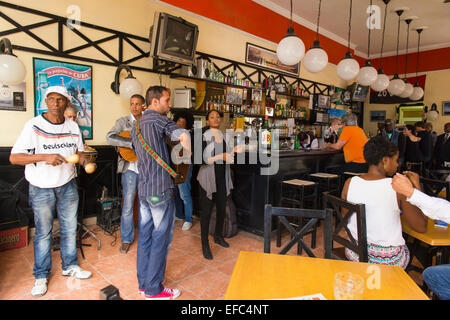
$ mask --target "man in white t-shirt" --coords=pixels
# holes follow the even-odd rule
[[[28,121],[25,125],[19,137],[11,150],[10,163],[25,166],[25,177],[29,184],[29,202],[33,210],[36,229],[33,242],[34,246],[34,261],[33,274],[36,279],[35,284],[31,292],[33,296],[43,296],[47,291],[48,278],[51,272],[52,260],[51,247],[53,220],[57,210],[61,239],[60,247],[62,263],[62,274],[80,279],[86,279],[92,276],[91,272],[81,269],[78,264],[76,243],[77,213],[79,197],[75,177],[75,164],[67,162],[65,158],[76,153],[79,157],[79,161],[83,166],[89,163],[83,154],[84,148],[80,131],[78,126],[74,121],[64,118],[64,111],[68,103],[69,95],[65,88],[60,86],[52,86],[47,89],[45,96],[48,111]]]
[[[137,164],[137,157],[135,161],[128,161],[119,154],[118,159],[117,172],[121,173],[121,177],[123,204],[122,208],[120,229],[121,233],[121,242],[120,253],[127,253],[131,244],[134,240],[134,222],[133,213],[134,202],[138,188],[138,182],[139,174]],[[129,131],[133,130],[136,121],[140,120],[145,104],[145,100],[143,96],[136,94],[130,98],[130,115],[119,118],[112,129],[107,133],[106,138],[108,143],[113,146],[132,149],[132,145],[131,138],[124,137],[119,134],[125,131]]]

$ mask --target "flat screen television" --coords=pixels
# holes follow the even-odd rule
[[[155,12],[154,23],[150,30],[150,37],[151,47],[150,56],[159,58],[159,59],[187,65],[192,65],[194,62],[197,42],[199,33],[198,26],[185,20],[180,17],[176,17],[166,13],[159,12]]]
[[[366,98],[369,92],[369,86],[363,86],[355,82],[350,86],[352,94],[352,101],[365,101]]]

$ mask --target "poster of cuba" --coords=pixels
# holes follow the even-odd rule
[[[78,109],[77,117],[76,121],[78,124],[85,140],[93,139],[92,114],[92,67],[90,66],[43,59],[33,58],[35,105],[35,115],[37,116],[47,111],[47,107],[45,101],[45,95],[46,89],[50,86],[62,86],[66,88],[70,96],[70,103]]]

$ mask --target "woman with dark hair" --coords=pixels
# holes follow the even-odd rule
[[[409,251],[402,236],[402,229],[400,215],[403,214],[408,223],[415,231],[423,233],[427,228],[427,219],[419,209],[406,201],[406,197],[394,191],[391,184],[393,175],[397,172],[398,164],[398,148],[381,136],[376,136],[368,141],[364,147],[364,156],[369,166],[368,172],[362,175],[349,178],[345,183],[342,193],[341,198],[350,202],[364,204],[365,206],[369,263],[401,266],[404,270],[410,261]],[[357,230],[356,215],[352,214],[347,226],[353,237],[357,240]],[[352,261],[358,261],[358,254],[346,248],[346,257]]]
[[[321,148],[319,146],[319,144],[318,139],[313,136],[315,135],[311,132],[300,132],[298,135],[298,139],[300,147],[303,149],[313,149],[313,150]]]
[[[203,163],[200,168],[197,176],[200,186],[201,220],[201,237],[203,256],[209,260],[213,259],[209,244],[208,235],[212,206],[216,205],[216,221],[214,237],[214,242],[226,248],[230,246],[224,239],[222,233],[225,216],[226,200],[233,187],[230,171],[230,163],[234,163],[234,153],[243,151],[237,145],[232,151],[229,143],[219,129],[221,124],[222,117],[222,113],[216,110],[210,110],[207,114],[206,119],[208,127],[203,131]]]
[[[185,219],[181,230],[186,231],[192,228],[193,221],[192,217],[193,211],[193,204],[191,192],[191,180],[193,165],[191,164],[188,172],[188,176],[185,182],[181,184],[177,185],[178,192],[176,192],[175,200],[176,204],[176,218],[181,219]],[[174,111],[173,121],[181,128],[191,131],[194,121],[192,113],[188,110],[184,109]],[[183,212],[183,206],[184,208],[184,215]]]

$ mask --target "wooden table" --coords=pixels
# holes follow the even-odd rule
[[[413,230],[403,216],[401,216],[402,231],[408,235],[427,244],[432,247],[436,247],[436,265],[441,264],[441,261],[444,256],[444,252],[446,247],[450,246],[450,227],[444,228],[440,227],[436,227],[433,219],[428,219],[427,231],[424,233],[420,233]],[[418,245],[417,241],[415,239],[415,243],[411,251],[411,255],[414,255]]]
[[[428,298],[410,277],[404,271],[400,266],[389,266],[347,261],[262,253],[241,251],[237,261],[225,296],[225,300],[240,300],[253,299],[257,300],[268,299],[284,299],[321,293],[328,300],[334,299],[333,287],[335,273],[342,271],[347,271],[361,275],[366,281],[363,297],[366,300],[427,300]],[[379,289],[369,289],[367,285],[375,274],[374,269],[378,270],[380,282]]]

